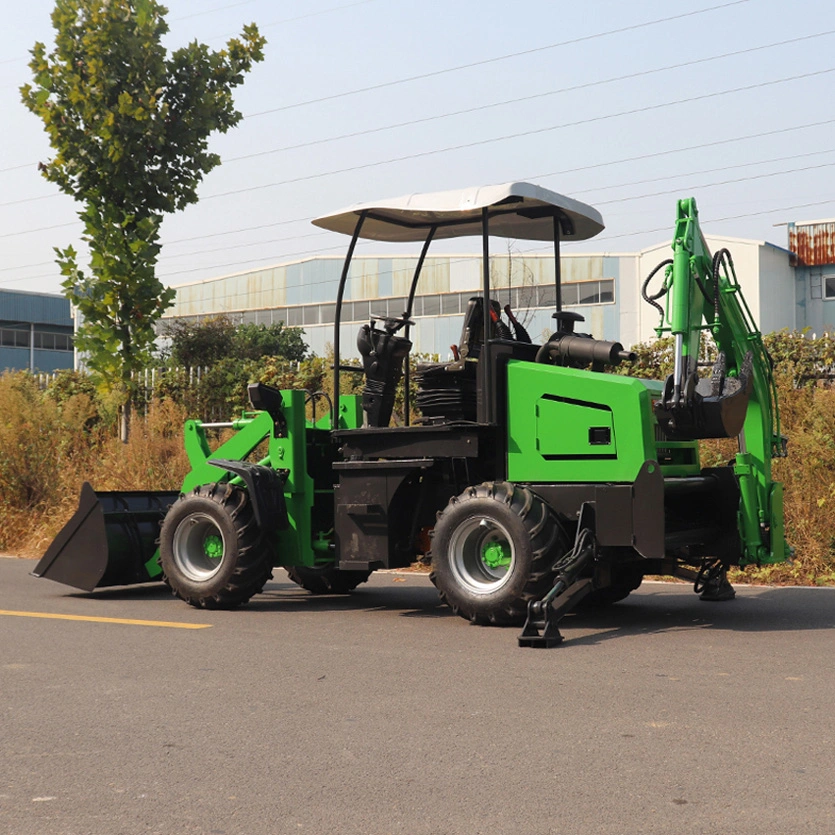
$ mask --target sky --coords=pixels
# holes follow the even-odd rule
[[[786,222],[835,217],[835,4],[796,0],[791,4],[774,0],[588,0],[570,5],[541,0],[510,4],[500,0],[307,0],[293,3],[261,0],[169,0],[167,47],[173,50],[197,38],[216,50],[254,21],[268,40],[263,63],[256,65],[234,96],[244,120],[226,135],[214,135],[209,146],[224,160],[200,185],[200,202],[164,219],[157,275],[170,287],[320,255],[342,255],[348,239],[313,227],[309,220],[352,204],[406,194],[526,180],[597,207],[607,228],[591,241],[566,245],[564,252],[630,253],[671,239],[677,198],[696,196],[705,233],[787,244]],[[53,247],[82,247],[78,205],[39,175],[36,164],[52,155],[42,123],[20,103],[19,86],[31,80],[28,51],[37,40],[52,45],[51,0],[22,3],[7,7],[0,39],[0,288],[61,292]],[[357,254],[411,252],[410,248],[362,241]],[[446,243],[446,251],[479,252],[478,240]],[[545,251],[545,247],[524,241],[509,244],[518,253]]]

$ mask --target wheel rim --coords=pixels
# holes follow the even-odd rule
[[[220,569],[226,549],[222,531],[208,514],[194,513],[180,523],[175,531],[172,544],[173,559],[179,570],[189,579],[196,582],[203,582],[213,577]]]
[[[510,536],[506,528],[494,519],[484,516],[476,516],[469,519],[457,528],[451,540],[450,547],[452,572],[459,583],[474,594],[491,594],[509,582],[515,561],[515,550]]]

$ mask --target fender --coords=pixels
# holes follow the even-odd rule
[[[214,459],[207,462],[238,476],[244,483],[249,493],[255,518],[261,530],[285,530],[290,526],[283,487],[284,481],[278,472],[270,467],[239,461]]]

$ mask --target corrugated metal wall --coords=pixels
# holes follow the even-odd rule
[[[72,328],[73,323],[70,311],[70,305],[68,300],[62,296],[0,289],[0,320],[8,322],[47,324]]]
[[[796,256],[798,266],[814,266],[835,264],[835,220],[826,220],[808,223],[788,223],[789,241],[789,248]]]
[[[174,305],[166,314],[166,318],[265,309],[276,307],[335,301],[342,264],[342,258],[317,257],[303,261],[176,287],[177,294]],[[347,301],[408,295],[417,256],[385,257],[359,256],[353,259],[345,297]],[[478,290],[481,285],[481,264],[478,255],[451,255],[426,258],[417,293],[424,295]],[[552,285],[554,280],[553,255],[494,255],[491,259],[491,274],[494,287]],[[563,281],[567,283],[605,278],[602,256],[570,255],[561,259]]]

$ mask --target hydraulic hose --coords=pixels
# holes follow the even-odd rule
[[[648,285],[655,275],[662,269],[673,264],[673,259],[667,259],[659,264],[653,269],[644,282],[641,289],[642,298],[651,305],[656,308],[663,319],[665,313],[663,308],[656,301],[663,296],[667,293],[667,287],[663,285],[657,293],[651,296],[647,294]]]

